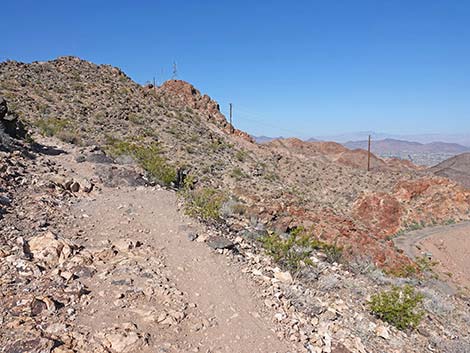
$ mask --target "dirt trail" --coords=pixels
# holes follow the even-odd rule
[[[227,257],[216,253],[204,243],[190,240],[188,234],[203,231],[191,225],[191,221],[178,213],[175,194],[168,191],[145,188],[126,188],[105,190],[94,199],[80,202],[76,209],[80,225],[84,230],[83,237],[88,247],[95,249],[103,248],[103,260],[97,269],[98,274],[87,284],[91,291],[100,295],[95,296],[89,306],[90,312],[79,316],[78,320],[82,325],[91,326],[98,333],[117,323],[131,323],[132,329],[139,330],[150,335],[148,347],[140,351],[157,352],[189,351],[200,352],[284,352],[292,351],[289,344],[280,341],[276,336],[273,325],[264,313],[265,305],[257,299],[256,288],[244,278],[239,268],[228,262]],[[109,252],[112,248],[119,252],[115,255]]]
[[[433,260],[438,262],[435,269],[440,273],[444,275],[444,278],[459,286],[470,287],[470,274],[468,271],[470,264],[470,221],[457,224],[453,224],[445,226],[438,226],[409,232],[394,239],[395,245],[403,251],[408,256],[413,259],[423,255],[430,254]]]
[[[107,346],[111,352],[123,353],[138,352],[238,352],[242,353],[261,352],[297,352],[301,350],[296,345],[281,338],[280,327],[273,324],[274,311],[266,305],[261,294],[263,289],[251,280],[247,274],[246,263],[240,260],[236,251],[213,250],[204,241],[210,235],[207,228],[186,216],[179,210],[175,192],[164,190],[159,187],[129,186],[106,187],[97,176],[117,169],[114,165],[84,162],[77,163],[78,149],[58,142],[58,148],[64,152],[53,157],[54,163],[66,172],[66,177],[81,180],[94,180],[98,185],[91,194],[81,194],[70,210],[74,219],[69,230],[75,240],[93,260],[90,267],[95,269],[94,273],[80,273],[81,279],[90,292],[84,309],[76,313],[75,323],[79,329],[90,341],[90,352],[103,352],[95,347]],[[57,141],[41,138],[40,141],[46,145]]]

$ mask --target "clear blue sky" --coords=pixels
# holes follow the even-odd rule
[[[304,137],[353,131],[372,130],[392,133],[451,132],[470,132],[470,2],[463,0],[371,0],[235,1],[212,0],[208,1],[173,0],[161,1],[28,1],[17,0],[2,2],[0,58],[22,61],[48,60],[63,55],[75,55],[97,63],[108,63],[121,68],[136,81],[142,83],[156,76],[158,80],[171,78],[172,61],[178,62],[179,76],[219,101],[225,112],[229,101],[234,103],[235,123],[239,127],[257,135],[296,135]]]

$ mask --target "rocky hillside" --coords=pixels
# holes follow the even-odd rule
[[[301,143],[295,140],[277,141],[259,146],[246,134],[231,127],[219,110],[217,103],[184,81],[168,81],[160,87],[143,87],[135,83],[120,70],[108,65],[98,65],[72,57],[64,57],[53,61],[25,64],[11,61],[0,64],[0,94],[7,99],[11,113],[19,117],[32,129],[80,146],[97,146],[121,163],[138,162],[148,171],[152,180],[179,188],[187,187],[213,194],[215,190],[231,200],[224,204],[224,219],[235,229],[242,229],[247,226],[275,230],[280,233],[289,232],[299,227],[307,227],[316,237],[343,246],[345,255],[353,257],[366,251],[382,266],[401,266],[408,263],[407,259],[395,251],[392,243],[383,239],[416,222],[423,224],[468,218],[470,195],[447,181],[432,177],[428,179],[429,188],[422,188],[420,178],[413,165],[374,157],[372,161],[373,172],[365,173],[366,155],[360,151],[351,151],[337,144],[321,143]],[[401,181],[414,191],[410,197],[400,198]],[[448,212],[440,206],[443,198],[455,206]],[[389,222],[389,207],[390,202],[394,208],[393,220]],[[370,208],[375,209],[372,214],[363,211]],[[384,226],[377,232],[377,222]],[[384,199],[391,202],[376,201]]]
[[[470,189],[470,153],[463,153],[440,163],[430,169],[434,174],[439,176],[448,178],[457,182],[465,187]]]
[[[159,87],[141,87],[116,68],[67,57],[48,62],[27,64],[8,62],[0,64],[0,117],[0,323],[0,345],[5,353],[28,352],[68,353],[75,352],[115,353],[150,352],[296,352],[337,353],[468,352],[470,344],[468,293],[466,288],[450,288],[432,272],[432,264],[425,257],[414,264],[394,247],[389,238],[405,229],[469,218],[470,192],[450,180],[395,162],[375,158],[372,172],[364,171],[364,155],[332,143],[303,143],[296,140],[278,141],[259,146],[246,134],[231,127],[219,111],[218,104],[184,81],[170,81]],[[384,294],[392,296],[392,302],[380,300]]]

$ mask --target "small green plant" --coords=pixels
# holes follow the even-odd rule
[[[34,124],[39,128],[41,134],[51,137],[56,135],[60,132],[63,132],[66,128],[70,126],[70,122],[68,119],[48,118],[44,118],[38,121]]]
[[[416,264],[406,264],[404,265],[398,266],[390,268],[384,271],[387,274],[394,277],[404,278],[415,277],[418,271]]]
[[[213,220],[219,220],[221,217],[221,211],[222,205],[226,202],[228,198],[226,194],[215,189],[209,188],[200,188],[202,189],[190,190],[184,190],[183,195],[186,201],[185,210],[188,215],[192,217],[198,217],[206,221]]]
[[[421,272],[427,272],[432,271],[433,267],[438,264],[438,262],[433,260],[426,256],[422,256],[422,257],[417,258],[416,257],[415,262]]]
[[[170,186],[176,181],[176,171],[174,167],[168,164],[168,162],[162,154],[161,150],[157,142],[146,143],[142,141],[128,141],[110,138],[108,142],[106,149],[111,156],[116,157],[126,155],[134,158],[143,169],[156,181],[166,186]]]
[[[141,125],[145,123],[144,118],[134,113],[130,113],[128,116],[128,120],[133,123],[137,125]]]
[[[423,222],[417,222],[415,221],[408,226],[408,230],[412,231],[416,230],[420,230],[421,229],[425,227],[423,226],[425,226]]]
[[[238,181],[239,180],[244,179],[242,178],[246,177],[245,173],[239,168],[238,167],[233,169],[230,175],[235,179]]]
[[[302,227],[297,227],[289,233],[288,237],[285,239],[276,233],[271,233],[261,238],[260,240],[267,254],[273,257],[274,261],[287,268],[295,272],[304,266],[312,266],[313,264],[310,258],[314,250],[320,250],[331,249],[331,246],[315,238]]]
[[[373,295],[369,303],[369,307],[372,313],[380,319],[393,325],[399,329],[404,330],[408,328],[414,328],[418,326],[424,315],[424,311],[422,309],[422,304],[424,297],[424,295],[415,291],[411,286],[407,285],[401,287],[394,286],[391,290],[381,292]]]
[[[456,223],[455,219],[449,219],[445,221],[444,224],[445,225],[451,225]]]
[[[248,153],[242,150],[238,150],[235,155],[235,157],[238,161],[242,162],[246,160],[247,154]]]

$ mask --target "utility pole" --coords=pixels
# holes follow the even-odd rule
[[[177,65],[176,61],[174,61],[173,66],[173,74],[172,79],[176,79],[178,75],[177,70]]]
[[[229,103],[230,109],[230,132],[233,133],[232,117],[232,103]]]
[[[371,135],[369,135],[368,140],[368,160],[367,171],[370,171],[371,152]]]

